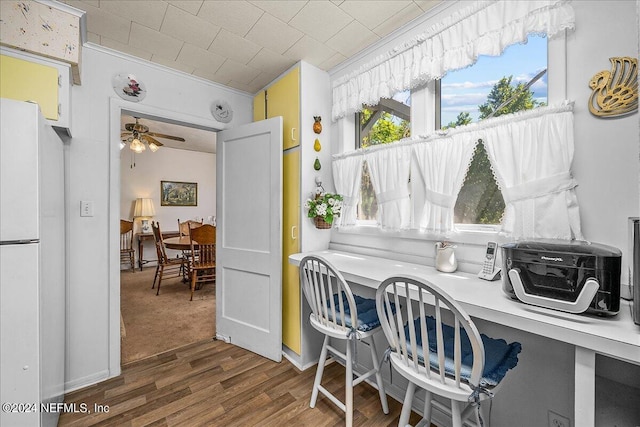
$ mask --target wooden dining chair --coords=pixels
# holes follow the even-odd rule
[[[203,225],[203,222],[199,222],[194,220],[189,220],[182,222],[178,218],[178,230],[181,236],[189,236],[191,229],[199,227]],[[182,256],[185,260],[186,264],[190,263],[190,258],[194,255],[190,249],[182,251]],[[185,277],[189,273],[189,269],[184,269],[182,272]]]
[[[344,277],[324,258],[317,256],[306,256],[300,262],[300,279],[304,294],[312,310],[309,318],[311,326],[325,335],[313,386],[310,407],[314,409],[319,391],[345,413],[346,426],[351,427],[353,423],[353,388],[366,379],[375,376],[383,412],[388,415],[389,408],[381,374],[379,370],[378,355],[373,337],[381,329],[375,307],[375,300],[364,298],[353,294]],[[345,378],[345,402],[341,401],[321,384],[324,369],[328,355],[343,361],[346,369]],[[356,355],[355,346],[357,341],[364,341],[369,347],[373,368],[364,373],[355,372],[364,367],[353,361]],[[346,354],[332,346],[331,339],[344,341]]]
[[[152,290],[155,286],[156,280],[158,280],[158,286],[156,295],[159,295],[162,278],[165,272],[177,271],[178,277],[185,266],[185,261],[182,257],[176,258],[168,258],[164,244],[159,222],[152,222],[152,227],[158,260],[152,288]]]
[[[216,227],[209,224],[204,224],[202,226],[190,229],[191,252],[196,255],[191,257],[191,261],[189,264],[191,283],[191,302],[193,298],[194,291],[206,282],[215,282],[216,274]]]
[[[475,324],[459,303],[434,284],[412,277],[392,277],[385,280],[379,285],[376,295],[376,308],[385,335],[390,345],[389,361],[397,372],[409,381],[398,425],[404,427],[408,425],[416,386],[426,391],[421,425],[430,425],[432,409],[432,398],[434,394],[450,400],[453,427],[462,427],[465,420],[475,412],[477,426],[488,426],[490,419],[481,413],[480,402],[490,398],[496,393],[507,371],[517,365],[521,344],[516,342],[508,344],[503,340],[497,340],[480,334]],[[443,404],[438,407],[446,411]]]
[[[132,272],[135,272],[135,265],[133,243],[133,222],[131,221],[120,219],[120,258],[121,264],[125,263],[129,263],[131,267]]]
[[[181,236],[189,236],[189,233],[190,229],[202,226],[204,222],[200,222],[193,220],[189,220],[182,222],[178,218],[178,232],[179,230]]]

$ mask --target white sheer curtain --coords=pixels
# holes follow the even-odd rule
[[[332,162],[332,167],[334,183],[337,193],[343,196],[343,208],[337,225],[340,227],[351,226],[355,224],[357,216],[357,206],[361,183],[363,159],[363,155],[341,158],[334,158]]]
[[[574,188],[578,184],[572,177],[570,169],[574,153],[572,105],[560,107],[544,107],[526,113],[513,115],[499,125],[485,128],[482,133],[482,139],[506,204],[502,225],[503,231],[514,238],[535,238],[584,239],[581,232],[578,203]]]
[[[410,228],[410,210],[409,183],[411,156],[411,147],[403,144],[399,144],[365,153],[365,158],[368,166],[378,205],[378,217],[380,226],[384,229],[391,230],[401,230]]]
[[[419,170],[424,182],[425,202],[420,223],[420,230],[440,235],[447,235],[453,230],[454,218],[454,209],[457,197],[465,178],[477,141],[471,133],[460,133],[452,136],[430,141],[419,143],[413,147],[414,152]]]
[[[461,10],[409,41],[364,64],[357,70],[336,79],[333,83],[333,99],[332,116],[333,120],[361,110],[363,104],[376,105],[381,98],[391,98],[395,93],[416,87],[428,81],[441,78],[447,71],[463,68],[474,63],[480,55],[500,55],[505,48],[513,44],[524,42],[531,33],[544,34],[551,37],[566,29],[574,28],[575,18],[572,6],[564,0],[528,1],[508,1],[477,1],[471,6]]]

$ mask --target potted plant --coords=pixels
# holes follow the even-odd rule
[[[343,198],[341,195],[317,191],[314,199],[307,199],[305,202],[304,207],[309,210],[307,216],[314,219],[315,227],[321,229],[330,229],[335,218],[340,216]]]

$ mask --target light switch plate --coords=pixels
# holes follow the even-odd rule
[[[94,210],[93,201],[81,201],[81,209],[80,216],[83,217],[93,217],[94,215]]]

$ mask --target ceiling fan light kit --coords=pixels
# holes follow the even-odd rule
[[[181,137],[150,132],[148,126],[140,123],[138,117],[135,117],[135,123],[128,123],[124,126],[126,131],[121,134],[122,139],[121,150],[129,142],[129,148],[137,154],[139,154],[146,150],[147,146],[148,146],[151,152],[155,152],[164,145],[155,138],[162,138],[185,142],[185,139]]]
[[[130,149],[136,153],[139,154],[146,150],[146,148],[144,144],[136,137],[130,142]]]

